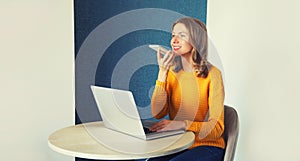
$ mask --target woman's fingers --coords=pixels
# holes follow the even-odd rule
[[[172,51],[168,51],[162,58],[162,56],[159,52],[161,51],[159,49],[158,52],[158,56],[157,54],[158,60],[158,62],[159,66],[163,68],[168,70],[173,64],[173,61],[175,57],[175,55]]]
[[[166,126],[167,128],[168,123],[169,125],[169,120],[163,120],[153,125],[150,129],[152,131],[162,131]]]
[[[186,129],[186,125],[184,121],[167,120],[163,120],[159,122],[154,125],[150,128],[151,131],[155,131],[159,132],[164,131],[175,130],[180,129],[184,130]]]
[[[152,131],[156,131],[164,127],[164,123],[163,125],[162,121],[159,122],[153,125],[150,129]]]
[[[170,51],[165,55],[169,55],[168,56],[165,61],[168,65],[172,65],[173,63],[173,59],[174,61],[175,53],[174,55],[172,51]]]
[[[162,58],[162,56],[160,52],[161,52],[160,49],[161,48],[158,48],[157,53],[157,61],[160,62]]]

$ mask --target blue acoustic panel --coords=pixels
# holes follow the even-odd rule
[[[151,110],[150,105],[151,97],[157,76],[158,70],[156,59],[156,53],[147,47],[150,44],[159,44],[168,48],[171,37],[171,27],[174,21],[179,18],[188,16],[198,18],[206,24],[207,0],[110,0],[74,0],[75,62],[75,96],[76,124],[81,123],[101,120],[100,115],[90,89],[90,85],[96,85],[128,90],[132,91],[140,114],[143,119],[151,118]],[[76,161],[84,161],[89,159],[76,158]]]
[[[194,17],[206,22],[207,0],[193,0],[189,1],[183,0],[87,0],[74,0],[75,54],[75,95],[76,123],[80,123],[101,120],[100,115],[90,89],[90,85],[96,85],[128,90],[132,91],[142,118],[151,118],[151,110],[150,105],[151,97],[157,76],[158,70],[156,59],[156,52],[147,47],[150,44],[159,44],[169,48],[169,44],[171,37],[171,26],[176,19],[187,16]]]

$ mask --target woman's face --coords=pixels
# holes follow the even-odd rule
[[[190,40],[189,33],[186,27],[183,23],[177,23],[173,28],[172,34],[172,38],[170,43],[174,52],[178,55],[184,55],[188,53],[190,53],[193,48],[190,44],[189,41]]]

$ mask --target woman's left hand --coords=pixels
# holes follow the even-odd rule
[[[178,130],[180,129],[185,130],[186,126],[186,123],[183,121],[167,120],[163,120],[153,125],[150,129],[152,131],[162,132],[163,131]]]

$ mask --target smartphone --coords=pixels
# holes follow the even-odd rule
[[[165,54],[169,51],[163,47],[159,45],[149,45],[149,47],[157,52],[159,48],[161,53],[161,54]]]

